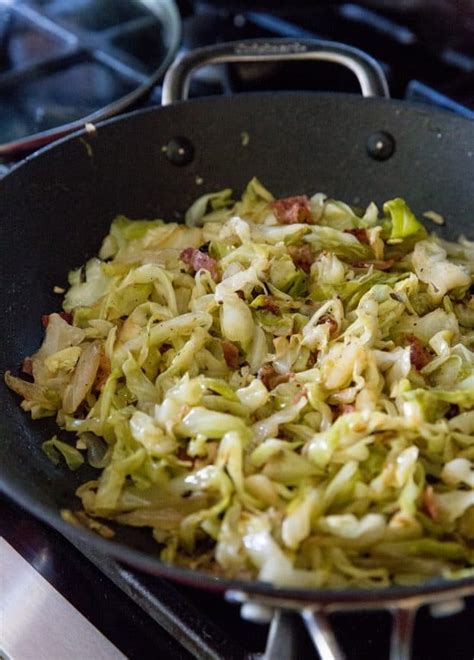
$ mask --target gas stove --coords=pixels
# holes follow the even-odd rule
[[[380,62],[388,79],[392,97],[436,105],[468,117],[474,117],[474,1],[428,0],[368,0],[362,3],[338,2],[263,2],[199,2],[187,4],[183,12],[183,46],[188,50],[211,42],[263,37],[320,38],[343,42],[366,51]],[[289,67],[279,66],[248,69],[243,68],[226,79],[225,91],[301,88],[357,92],[358,88],[350,76],[341,74],[338,68],[311,64],[309,68],[298,65]]]
[[[267,622],[256,623],[260,612],[226,601],[222,595],[205,593],[131,570],[70,541],[3,498],[0,502],[0,574],[0,659],[25,660],[36,658],[87,660],[91,657],[110,658],[245,658],[258,657],[271,647],[274,657],[285,657],[284,639],[278,654]],[[181,0],[177,3],[182,25],[181,53],[211,43],[257,37],[316,37],[341,41],[361,48],[379,60],[388,78],[393,97],[435,105],[474,119],[474,1],[374,0],[363,3],[265,2],[212,2]],[[16,139],[22,121],[23,138],[39,130],[57,113],[55,127],[88,113],[91,89],[104,104],[150,79],[148,95],[136,95],[134,107],[159,105],[162,55],[150,29],[156,19],[136,14],[138,3],[121,0],[21,0],[0,0],[0,8],[13,9],[21,18],[12,26],[11,12],[3,13],[0,28],[0,87],[16,90],[16,104],[4,95],[0,105],[0,142]],[[329,64],[267,64],[255,66],[206,67],[192,80],[191,97],[248,90],[305,88],[357,92],[357,85],[350,75]],[[414,657],[472,659],[473,653],[474,598],[449,609],[423,607],[418,613],[413,645]],[[340,644],[347,658],[387,658],[391,619],[387,612],[357,613],[330,616]],[[297,657],[315,657],[315,652],[301,620],[295,614],[292,629]],[[107,75],[83,71],[68,79],[72,64],[86,61],[107,69]],[[55,618],[55,612],[69,611],[71,628],[61,629]],[[75,624],[79,632],[76,647],[60,646]],[[40,610],[51,601],[51,618],[35,619],[35,602]],[[67,105],[58,104],[57,89],[76,89],[78,95],[65,94]],[[20,645],[21,638],[33,641],[38,633],[39,647]],[[47,637],[51,643],[45,655],[41,645]],[[21,594],[31,606],[27,618]],[[40,75],[51,84],[37,84]],[[34,625],[46,626],[35,633]],[[65,75],[60,84],[54,76]]]
[[[91,121],[96,121],[139,105],[159,104],[161,96],[160,79],[177,51],[181,32],[180,52],[216,42],[262,37],[314,37],[344,42],[365,50],[380,62],[388,79],[392,96],[439,106],[468,117],[474,117],[474,0],[405,0],[401,2],[386,0],[367,0],[362,4],[338,2],[317,3],[300,0],[292,2],[221,2],[211,0],[150,0],[0,0],[0,154],[4,159],[15,158]],[[357,92],[357,87],[351,75],[336,64],[267,64],[207,67],[195,77],[191,92],[195,96],[252,90],[297,88]]]

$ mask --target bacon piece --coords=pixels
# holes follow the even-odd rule
[[[187,447],[179,446],[176,451],[177,458],[181,461],[191,463],[192,469],[197,470],[202,468],[211,463],[213,463],[217,455],[218,443],[214,442],[208,442],[206,445],[207,454],[203,457],[193,457],[188,454]],[[181,496],[187,498],[191,495],[191,490]]]
[[[280,308],[277,302],[276,303],[276,299],[271,296],[265,296],[264,300],[262,303],[262,308],[276,315],[280,314]]]
[[[338,329],[338,325],[336,321],[330,315],[326,314],[323,314],[318,321],[318,325],[321,324],[329,324],[329,333],[330,335],[334,335],[337,331]]]
[[[172,348],[172,345],[168,343],[164,343],[162,344],[161,344],[158,350],[159,350],[160,354],[164,354],[165,353],[170,349]]]
[[[434,497],[434,492],[432,486],[427,486],[424,491],[423,496],[423,504],[425,509],[430,517],[435,521],[437,521],[439,517],[439,513]]]
[[[195,272],[199,271],[200,269],[204,269],[208,271],[216,282],[218,278],[218,266],[217,261],[199,249],[195,248],[186,248],[180,253],[180,257],[183,262],[191,266]]]
[[[313,220],[311,210],[309,199],[305,194],[300,196],[295,196],[279,199],[271,203],[271,207],[276,217],[277,221],[281,224],[287,224],[304,223],[313,224]]]
[[[224,358],[228,367],[232,369],[238,369],[239,365],[239,351],[235,344],[227,340],[223,340],[221,343],[224,355]]]
[[[338,403],[330,406],[333,413],[333,419],[334,421],[344,414],[355,412],[356,408],[353,404]]]
[[[372,266],[378,270],[384,271],[388,270],[392,267],[395,262],[395,259],[389,259],[384,261],[380,260],[372,261],[363,261],[353,262],[352,266],[356,268],[368,268]]]
[[[58,312],[59,316],[69,324],[72,324],[73,319],[73,315],[72,313],[64,312]],[[42,324],[45,329],[48,326],[51,314],[44,314],[41,318]]]
[[[203,468],[207,465],[214,463],[216,456],[217,456],[218,444],[217,442],[206,442],[206,448],[207,452],[205,457],[196,457],[193,462],[193,470],[198,470]]]
[[[279,374],[270,363],[265,363],[258,371],[257,376],[263,383],[268,390],[272,390],[278,385],[282,383],[288,382],[292,374],[288,372],[284,374]]]
[[[340,404],[339,409],[340,407],[341,414],[352,413],[350,412],[355,412],[356,409],[354,405],[352,404]]]
[[[369,239],[367,231],[365,228],[355,228],[351,229],[348,229],[344,230],[344,233],[347,233],[352,235],[355,236],[360,243],[369,244]]]
[[[176,451],[176,455],[179,460],[182,461],[188,461],[193,462],[194,459],[188,454],[186,448],[182,446],[179,446]]]
[[[410,347],[410,358],[412,366],[416,369],[420,370],[429,363],[432,359],[432,354],[425,348],[417,337],[413,335],[407,335],[406,339]]]
[[[272,389],[270,382],[270,378],[271,379],[275,376],[276,372],[271,364],[265,363],[258,371],[257,376],[268,389]]]
[[[22,366],[22,372],[26,374],[31,375],[33,374],[33,363],[31,358],[30,357],[26,357],[23,361]]]
[[[197,248],[193,248],[189,247],[182,250],[180,254],[180,259],[186,263],[187,264],[191,265],[192,263],[193,257],[195,252],[198,251]]]
[[[307,273],[309,273],[314,260],[311,248],[308,244],[297,246],[289,246],[288,251],[296,267],[300,268],[302,270]]]
[[[318,355],[318,351],[314,351],[310,353],[307,361],[307,365],[306,365],[308,369],[313,367],[316,363]]]

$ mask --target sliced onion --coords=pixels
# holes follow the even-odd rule
[[[101,354],[101,347],[100,342],[96,341],[89,344],[83,349],[73,374],[72,380],[65,389],[63,397],[63,409],[68,414],[74,413],[92,388],[99,367]]]

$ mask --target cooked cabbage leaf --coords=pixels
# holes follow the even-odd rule
[[[78,470],[87,458],[97,476],[76,490],[83,509],[65,517],[106,536],[114,534],[100,519],[151,530],[162,560],[231,577],[258,579],[297,588],[381,587],[418,582],[437,576],[464,576],[474,569],[474,328],[473,305],[474,244],[464,239],[456,243],[429,236],[402,198],[385,202],[383,219],[374,203],[360,211],[322,194],[277,199],[254,177],[238,199],[230,189],[205,193],[188,209],[185,224],[116,217],[97,257],[70,273],[63,314],[49,314],[42,347],[23,363],[25,378],[6,372],[5,381],[34,419],[54,415],[59,428],[76,436],[75,446],[53,436],[41,448],[56,465]]]

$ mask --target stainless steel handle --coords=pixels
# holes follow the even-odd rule
[[[341,649],[328,619],[324,612],[308,608],[303,610],[301,614],[309,634],[314,646],[317,650],[321,660],[344,660],[345,657]]]
[[[175,61],[168,70],[164,79],[162,94],[162,104],[167,105],[187,98],[190,75],[197,69],[205,65],[241,62],[276,61],[298,61],[317,60],[337,63],[351,70],[357,77],[363,97],[389,97],[388,84],[380,65],[371,57],[362,51],[344,44],[313,39],[257,39],[237,42],[230,42],[209,46],[192,51]]]
[[[409,660],[412,656],[411,652],[412,648],[412,640],[414,628],[414,624],[417,611],[417,607],[401,607],[392,610],[392,626],[390,644],[390,660]]]
[[[265,651],[261,660],[297,660],[297,643],[294,616],[296,615],[278,609],[274,614],[271,623]]]

